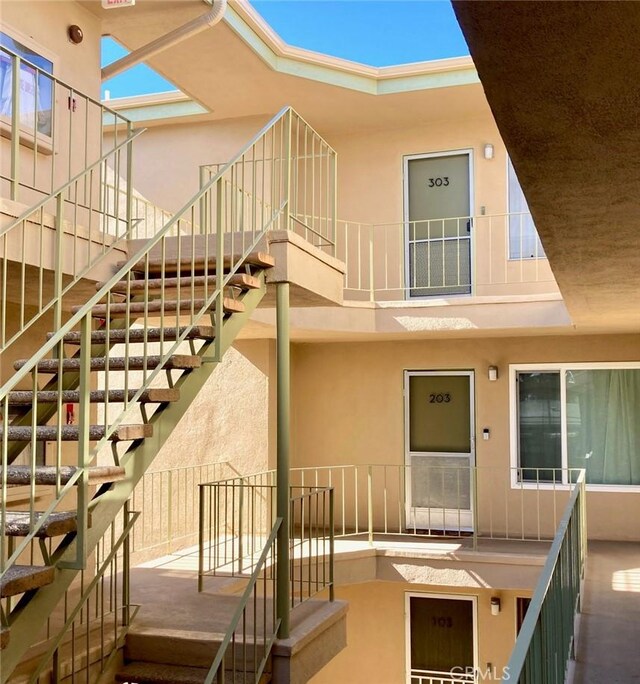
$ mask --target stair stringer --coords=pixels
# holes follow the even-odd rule
[[[185,416],[195,396],[200,392],[219,364],[215,357],[215,343],[209,342],[198,351],[203,360],[201,367],[183,375],[174,385],[180,389],[180,398],[154,414],[149,421],[154,427],[152,436],[145,439],[125,453],[120,460],[126,474],[123,480],[113,483],[108,491],[101,494],[91,509],[92,523],[86,534],[87,556],[93,551],[132,493],[135,487],[181,419]],[[40,627],[56,607],[80,570],[56,567],[54,582],[40,589],[14,612],[10,626],[12,639],[2,653],[2,667],[0,683],[5,684],[37,636]],[[265,271],[261,271],[256,277],[260,279],[260,288],[248,291],[241,300],[245,307],[244,312],[233,314],[223,322],[219,349],[223,357],[266,293]],[[74,541],[69,544],[57,562],[73,561],[77,555]]]

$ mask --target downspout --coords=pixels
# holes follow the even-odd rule
[[[101,72],[102,81],[109,79],[139,63],[192,36],[215,25],[223,18],[227,5],[227,0],[213,0],[211,10],[137,49],[127,55],[104,67]]]

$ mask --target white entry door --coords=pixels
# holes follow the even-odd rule
[[[471,293],[471,233],[472,229],[471,210],[471,151],[457,151],[433,155],[410,156],[405,158],[405,176],[406,286],[409,297],[442,296],[466,294]]]
[[[472,467],[475,462],[474,394],[473,371],[406,371],[405,376],[406,456],[407,471],[406,486],[406,525],[409,530],[439,531],[455,533],[473,530],[472,507]]]

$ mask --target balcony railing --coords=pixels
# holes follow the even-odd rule
[[[336,256],[346,264],[345,283],[345,299],[374,302],[409,300],[433,296],[446,297],[458,295],[497,296],[520,294],[543,294],[557,291],[556,283],[528,213],[491,215],[379,224],[339,221],[336,237]]]
[[[199,485],[199,591],[203,590],[205,577],[246,577],[255,570],[256,560],[263,550],[266,539],[276,520],[276,491],[274,470],[263,473]],[[289,585],[290,609],[326,590],[333,601],[334,513],[334,491],[331,487],[294,486],[290,489],[289,506],[289,555],[291,560],[289,572]]]
[[[291,485],[333,487],[335,499],[335,537],[361,536],[373,543],[374,538],[394,535],[470,537],[474,547],[481,540],[551,541],[556,533],[563,508],[571,495],[571,488],[555,483],[551,478],[560,477],[560,470],[483,466],[419,465],[364,464],[295,468],[291,472]],[[566,482],[576,483],[581,470],[565,469]]]
[[[538,684],[542,682],[566,682],[569,660],[574,656],[575,636],[575,619],[580,607],[585,569],[586,549],[586,512],[585,471],[580,472],[567,503],[549,554],[529,606],[503,679],[512,683],[525,684]]]
[[[3,195],[29,205],[67,183],[115,147],[125,134],[130,133],[130,122],[122,115],[33,64],[6,47],[0,45],[0,63],[4,76],[4,87],[11,91],[3,93],[2,108],[0,115],[0,135],[7,140],[2,141],[3,150],[0,176],[3,185],[8,184],[9,194],[3,190]],[[93,199],[93,206],[97,206],[99,199],[97,193]]]

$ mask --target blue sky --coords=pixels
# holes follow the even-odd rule
[[[375,66],[386,66],[428,60],[468,55],[468,50],[449,2],[441,0],[252,0],[252,4],[282,38],[292,45]],[[163,79],[146,66],[140,65],[104,83],[103,90],[109,90],[112,98],[174,90],[175,86]],[[103,65],[113,61],[126,52],[111,39],[103,39]]]

